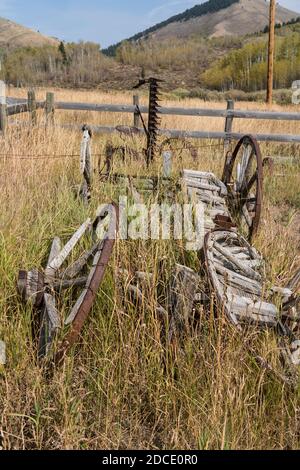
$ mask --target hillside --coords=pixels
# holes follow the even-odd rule
[[[87,88],[98,87],[104,90],[133,88],[142,72],[148,76],[157,76],[165,80],[164,89],[179,97],[188,96],[200,96],[208,99],[216,90],[221,93],[231,93],[232,89],[253,94],[265,89],[266,73],[267,29],[269,5],[265,0],[210,0],[168,20],[146,31],[135,36],[135,40],[124,41],[117,47],[110,49],[110,55],[115,57],[106,57],[98,44],[81,42],[61,45],[55,39],[46,37],[7,20],[0,19],[0,48],[2,45],[2,78],[17,86],[45,86],[82,87]],[[291,81],[298,79],[300,71],[299,40],[300,27],[299,14],[287,10],[277,5],[277,21],[276,34],[279,38],[276,45],[275,88],[290,89]],[[254,33],[249,33],[251,28],[255,29]]]
[[[57,45],[59,40],[45,36],[40,33],[33,30],[25,27],[14,22],[0,17],[0,47],[11,47],[9,48],[25,47],[29,46],[34,47],[38,47],[48,45]]]
[[[219,59],[200,76],[201,83],[207,88],[222,91],[227,91],[233,89],[242,90],[246,92],[254,92],[266,89],[267,83],[267,65],[268,57],[267,50],[268,34],[262,34],[255,37],[248,37],[243,47],[231,51],[222,58]],[[297,22],[292,22],[281,27],[278,25],[276,29],[275,57],[274,80],[274,87],[278,89],[290,89],[293,81],[298,79],[300,71],[300,18]]]
[[[251,34],[258,32],[264,29],[268,23],[269,9],[269,3],[265,0],[210,0],[200,5],[197,5],[187,10],[183,13],[172,17],[128,39],[129,42],[137,42],[150,39],[159,41],[171,38],[183,39],[196,35],[211,37],[229,36]],[[277,4],[276,22],[279,23],[287,22],[300,15]],[[104,52],[110,55],[114,55],[120,43],[109,48]]]

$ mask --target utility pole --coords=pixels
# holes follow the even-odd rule
[[[273,99],[273,94],[274,72],[274,63],[275,41],[275,26],[276,4],[276,0],[270,0],[270,8],[269,31],[269,36],[268,59],[268,77],[267,82],[268,80],[267,87],[267,104],[272,105]]]

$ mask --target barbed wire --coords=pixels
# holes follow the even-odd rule
[[[7,158],[7,159],[14,158],[22,160],[24,159],[29,160],[35,160],[54,159],[75,158],[79,158],[81,154],[61,154],[49,155],[45,154],[41,155],[36,155],[16,154],[11,154],[7,153],[9,154],[0,154],[0,158],[4,159]],[[104,154],[93,154],[93,156],[98,157],[102,157],[106,155]]]
[[[69,158],[80,158],[80,154],[40,154],[34,155],[24,154],[4,153],[0,153],[0,158],[4,159],[8,159],[13,158],[23,160],[23,159],[28,160],[58,159]],[[161,148],[161,150],[169,151],[186,150],[190,150],[212,148],[219,148],[224,146],[224,144],[212,144],[210,145],[201,145],[197,146],[193,145],[191,146],[173,147]],[[106,153],[97,153],[92,155],[95,157],[107,157]],[[136,156],[143,156],[144,158],[144,153],[136,153]],[[130,154],[130,149],[128,149],[128,153]]]
[[[161,146],[160,148],[165,151],[185,150],[202,149],[207,148],[211,148],[224,147],[224,143],[220,144],[201,145],[197,146],[196,145],[179,147],[167,147]]]

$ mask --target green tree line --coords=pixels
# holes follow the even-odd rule
[[[167,38],[160,41],[153,39],[144,40],[137,43],[133,43],[129,41],[124,41],[119,47],[116,52],[116,60],[123,64],[128,64],[142,67],[146,69],[155,70],[159,71],[165,69],[172,71],[179,69],[185,68],[197,74],[205,67],[216,57],[220,50],[223,52],[239,47],[243,44],[242,39],[235,37],[227,37],[207,39],[199,35],[195,35],[183,40],[176,38]]]
[[[28,47],[11,50],[2,50],[1,54],[2,60],[2,77],[8,83],[18,86],[53,84],[77,87],[89,86],[98,83],[100,78],[104,75],[108,73],[111,66],[111,60],[106,57],[101,53],[99,45],[91,42],[82,42],[78,43],[61,43],[58,47],[54,46],[34,47]]]
[[[200,79],[207,88],[222,91],[227,91],[233,89],[237,89],[249,92],[265,89],[267,85],[267,60],[268,48],[267,39],[252,42],[245,45],[240,49],[231,52],[221,59],[201,75]],[[300,78],[300,35],[297,31],[287,36],[276,38],[275,59],[274,82],[275,88],[290,88],[293,81]]]

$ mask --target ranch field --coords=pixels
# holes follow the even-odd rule
[[[50,379],[35,361],[36,352],[31,341],[31,309],[22,305],[16,291],[16,281],[19,270],[43,266],[53,238],[58,235],[65,241],[89,217],[94,217],[97,206],[119,199],[120,187],[102,182],[95,171],[91,205],[85,206],[73,196],[82,180],[78,158],[82,133],[74,130],[43,126],[43,113],[39,112],[39,126],[33,128],[23,125],[28,116],[11,116],[9,127],[4,140],[1,136],[0,166],[0,339],[6,342],[8,363],[0,369],[0,448],[8,449],[300,449],[300,383],[286,384],[280,377],[284,373],[274,332],[247,328],[242,335],[230,326],[221,313],[217,315],[202,308],[185,339],[184,347],[175,354],[162,343],[160,323],[155,314],[154,286],[149,286],[144,302],[137,309],[126,296],[126,276],[120,277],[118,269],[152,272],[158,283],[158,262],[165,257],[170,271],[176,262],[200,272],[202,263],[196,253],[186,253],[181,241],[118,241],[91,315],[85,325],[80,341],[68,356],[63,366]],[[274,285],[285,286],[300,264],[300,145],[261,144],[262,156],[295,157],[299,163],[276,164],[273,173],[265,173],[263,213],[260,230],[254,241],[255,246],[265,257],[267,278]],[[224,162],[224,150],[219,141],[189,141],[199,147],[196,161],[186,149],[174,154],[173,177],[178,179],[183,168],[213,172],[221,178]],[[55,123],[118,125],[132,124],[133,115],[56,111]],[[132,92],[116,93],[54,90],[57,101],[68,101],[119,104],[132,104]],[[235,119],[233,131],[245,133],[284,133],[299,134],[299,122],[256,121]],[[162,127],[174,129],[224,131],[224,119],[162,116]],[[109,138],[115,146],[127,144],[140,152],[145,144],[143,137],[95,136],[92,140],[95,169],[103,168],[105,148]],[[147,169],[141,157],[140,161],[115,162],[115,171],[135,175],[162,174],[159,158]],[[225,108],[226,103],[206,103],[194,99],[163,103],[168,106]],[[259,366],[245,344],[249,344],[273,367],[273,373]],[[236,103],[236,109],[267,109],[264,104]],[[27,90],[10,89],[9,96],[26,98]],[[300,111],[300,107],[274,105],[273,110]],[[38,89],[36,99],[44,99],[47,90]],[[67,293],[65,305],[66,313],[71,293]],[[143,94],[141,102],[147,105],[147,96]]]

